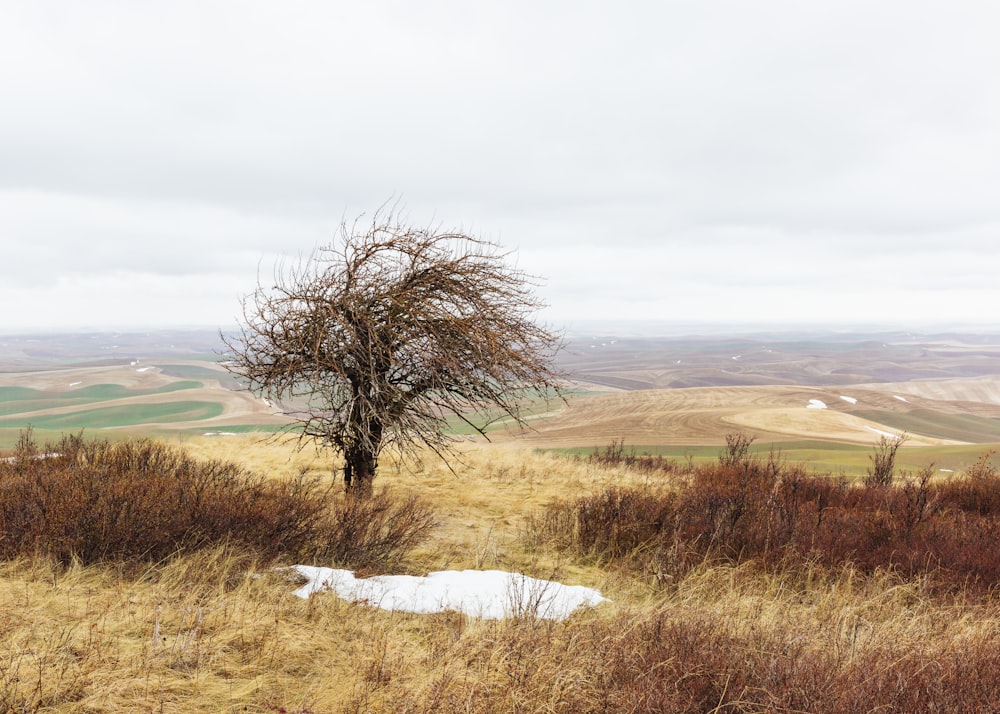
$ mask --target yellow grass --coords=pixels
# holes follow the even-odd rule
[[[625,646],[632,628],[665,612],[683,621],[708,621],[726,636],[784,640],[800,637],[806,652],[835,653],[843,667],[877,647],[935,644],[947,649],[998,636],[1000,615],[996,605],[940,603],[926,597],[919,584],[901,584],[889,575],[863,580],[848,569],[833,574],[807,569],[790,575],[765,575],[746,567],[701,567],[667,589],[656,589],[645,576],[603,570],[592,562],[573,562],[544,547],[531,547],[522,536],[526,521],[551,501],[596,491],[609,484],[637,484],[647,477],[509,447],[469,446],[453,472],[435,460],[384,465],[378,482],[395,490],[416,492],[435,503],[440,523],[432,541],[415,553],[412,569],[507,568],[599,588],[615,602],[577,615],[564,624],[485,622],[451,613],[424,616],[389,613],[318,594],[305,601],[291,595],[294,585],[278,572],[257,568],[243,556],[221,550],[179,557],[129,577],[98,567],[62,569],[40,558],[0,564],[0,697],[27,702],[26,711],[81,712],[306,712],[481,711],[490,701],[490,711],[571,711],[602,696],[593,674],[595,664],[614,647]],[[302,471],[329,472],[329,459],[310,450],[296,451],[288,440],[266,443],[252,436],[186,441],[194,455],[232,460],[274,478],[286,478]]]

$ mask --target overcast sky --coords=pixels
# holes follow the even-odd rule
[[[240,297],[283,256],[302,256],[334,237],[341,221],[398,198],[413,222],[463,229],[517,250],[520,267],[544,277],[545,321],[571,325],[586,319],[642,318],[673,322],[1000,325],[1000,41],[1000,3],[967,1],[733,0],[577,2],[238,1],[144,2],[0,0],[0,330],[235,325]]]

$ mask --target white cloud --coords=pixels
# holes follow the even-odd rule
[[[146,275],[210,295],[220,293],[207,279],[253,287],[257,262],[284,253],[298,256],[331,237],[340,220],[399,196],[416,222],[442,221],[520,248],[522,265],[549,278],[544,293],[558,316],[681,315],[707,319],[815,319],[915,321],[985,316],[998,297],[992,279],[1000,265],[996,236],[1000,221],[1000,89],[992,79],[1000,49],[993,36],[1000,10],[977,2],[790,2],[619,3],[509,2],[240,3],[211,0],[149,4],[102,2],[11,2],[0,25],[0,156],[0,230],[5,246],[0,268],[6,298],[39,306],[63,298],[58,282],[114,283],[119,275]],[[95,292],[78,293],[79,309],[111,324],[135,318]],[[182,312],[179,301],[174,311],[145,311],[172,321],[199,321],[216,312]],[[37,315],[70,314],[56,306]]]

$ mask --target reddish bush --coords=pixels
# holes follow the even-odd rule
[[[69,437],[41,451],[29,437],[22,439],[12,460],[0,462],[0,558],[44,552],[66,562],[74,558],[82,562],[159,560],[181,550],[224,544],[246,548],[265,561],[282,557],[374,568],[395,562],[428,533],[434,521],[430,509],[415,499],[397,502],[382,493],[369,504],[352,504],[354,500],[334,495],[316,479],[266,480],[230,463],[194,460],[181,451],[151,440],[112,443]]]
[[[980,462],[970,475],[937,483],[932,481],[930,468],[916,475],[857,487],[829,475],[809,475],[786,464],[772,453],[767,460],[750,455],[750,438],[731,436],[717,464],[700,467],[673,488],[616,489],[552,506],[541,521],[547,536],[558,546],[632,563],[660,575],[676,575],[693,563],[706,560],[755,561],[768,567],[806,560],[836,567],[848,562],[867,572],[888,568],[909,578],[930,576],[936,587],[990,589],[1000,582],[1000,475]]]

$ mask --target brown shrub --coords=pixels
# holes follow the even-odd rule
[[[752,560],[766,567],[784,567],[792,563],[818,563],[835,568],[850,562],[863,571],[892,570],[907,578],[929,577],[936,588],[988,591],[1000,582],[1000,475],[980,463],[971,476],[933,483],[929,466],[918,474],[859,487],[829,475],[808,475],[800,468],[786,465],[773,452],[766,460],[750,454],[750,439],[732,437],[717,464],[695,468],[689,479],[677,481],[671,491],[662,487],[618,488],[552,505],[536,524],[536,532],[560,548],[617,560],[662,577],[680,575],[694,563],[708,561],[744,562]]]
[[[64,438],[59,444],[41,450],[29,439],[23,439],[11,461],[0,462],[0,558],[41,553],[67,563],[74,558],[84,563],[157,561],[178,551],[226,544],[247,549],[264,562],[287,556],[312,561],[335,559],[339,564],[371,567],[396,562],[429,531],[433,521],[431,510],[413,498],[397,503],[383,493],[369,506],[347,506],[317,479],[266,480],[231,463],[194,460],[181,451],[150,439],[122,442],[86,441],[78,436]]]
[[[414,494],[397,501],[385,490],[367,498],[357,498],[348,494],[341,495],[333,503],[331,516],[325,529],[317,540],[319,547],[316,556],[334,564],[369,570],[393,569],[399,567],[404,556],[427,537],[435,524],[434,511]]]
[[[661,455],[654,455],[646,453],[637,454],[634,447],[626,450],[624,439],[614,440],[604,449],[598,448],[584,460],[589,463],[605,467],[622,467],[642,473],[681,473],[689,470],[687,466],[679,464],[676,460],[667,458]]]

